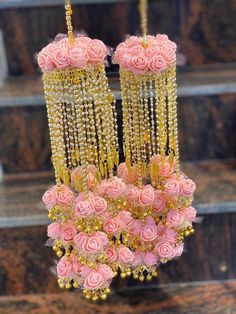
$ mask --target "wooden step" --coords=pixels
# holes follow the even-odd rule
[[[118,290],[111,294],[107,301],[99,303],[95,303],[89,302],[81,297],[77,292],[71,292],[55,294],[46,294],[0,297],[0,310],[1,314],[50,314],[48,313],[59,314],[63,313],[70,314],[125,314],[171,314],[224,314],[235,313],[236,305],[236,280],[224,281],[188,283],[153,286],[141,286],[134,288],[122,289]]]

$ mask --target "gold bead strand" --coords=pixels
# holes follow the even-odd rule
[[[122,106],[123,129],[123,150],[126,162],[128,169],[130,168],[131,162],[131,158],[130,139],[130,114],[129,110],[130,111],[128,103],[128,81],[126,78],[125,72],[121,70],[120,69],[120,73],[121,81],[120,79],[121,84],[121,88]]]
[[[106,154],[105,161],[107,165],[108,169],[109,176],[112,177],[113,175],[114,166],[114,162],[113,153],[115,149],[114,132],[114,125],[112,109],[112,106],[113,96],[111,100],[109,97],[107,86],[108,86],[108,80],[107,82],[104,66],[102,65],[99,69],[99,80],[100,82],[99,87],[100,95],[101,99],[104,99],[103,104],[101,108],[102,116],[103,132],[104,138],[104,142],[106,149]]]
[[[135,139],[135,125],[134,120],[133,105],[132,107],[133,101],[133,97],[134,97],[132,88],[133,80],[132,74],[130,72],[130,76],[131,77],[127,78],[128,88],[128,99],[129,117],[130,135],[130,142],[131,160],[131,164],[132,166],[137,164],[137,155]]]
[[[88,113],[90,124],[91,143],[91,145],[93,152],[94,163],[98,169],[99,166],[98,151],[98,148],[99,150],[96,134],[96,121],[94,115],[93,95],[94,91],[93,86],[93,72],[90,72],[87,77],[88,78],[88,82],[87,86],[89,93]]]
[[[142,177],[146,177],[146,165],[147,161],[146,146],[146,137],[145,139],[146,128],[144,116],[144,103],[143,86],[142,82],[140,79],[138,88],[139,90],[139,102],[138,106],[139,114],[140,132],[140,139],[141,151],[142,169]]]
[[[150,160],[152,156],[151,136],[151,128],[150,119],[149,110],[148,101],[148,97],[147,80],[143,81],[144,101],[144,118],[145,122],[146,136],[148,152],[148,160]]]
[[[138,180],[139,187],[143,186],[142,185],[142,166],[141,151],[140,134],[139,111],[138,106],[140,102],[138,98],[138,83],[136,79],[132,82],[131,86],[133,99],[132,97],[132,101],[133,118],[134,128],[134,139],[135,143],[137,160]]]
[[[178,173],[180,171],[179,166],[180,159],[179,157],[179,153],[178,134],[178,124],[177,105],[177,93],[176,74],[176,66],[173,66],[170,73],[170,79],[172,83],[171,90],[172,97],[173,117],[174,139],[174,143],[173,145],[175,153],[176,165],[176,169]]]
[[[148,22],[147,15],[147,8],[148,10],[147,1],[149,0],[140,0],[139,6],[139,10],[141,22],[141,29],[143,36],[143,44],[145,48],[147,45],[147,35],[148,31],[147,22]]]
[[[56,168],[57,162],[57,146],[56,135],[55,114],[55,103],[51,100],[53,100],[53,87],[47,84],[46,80],[45,79],[43,86],[44,85],[45,100],[46,100],[47,113],[49,129],[50,140],[52,153],[52,162],[54,167],[56,184],[60,186],[60,178],[57,167]]]
[[[165,86],[163,80],[163,74],[161,74],[158,80],[159,98],[159,106],[158,110],[159,114],[159,128],[160,148],[160,152],[162,156],[165,156],[167,140],[166,117],[166,104],[164,90],[165,92]]]
[[[160,120],[159,109],[160,105],[159,96],[159,89],[158,91],[159,82],[158,84],[159,78],[155,78],[154,82],[155,92],[155,109],[154,116],[156,123],[156,150],[157,154],[160,154]]]
[[[151,128],[151,141],[152,153],[153,155],[157,153],[156,146],[155,131],[155,127],[154,110],[154,101],[153,84],[153,80],[151,77],[149,81],[150,100],[150,110]]]
[[[74,42],[73,28],[72,23],[72,15],[73,13],[71,4],[70,0],[65,0],[65,9],[66,19],[67,31],[70,44],[73,44]]]
[[[75,105],[78,134],[79,148],[79,153],[80,163],[82,170],[82,176],[83,176],[81,184],[81,191],[83,191],[87,193],[88,189],[87,188],[87,175],[86,170],[87,162],[85,153],[86,137],[86,131],[84,123],[83,114],[83,94],[82,90],[84,86],[83,82],[85,73],[84,71],[82,76],[81,74],[81,79],[75,90],[74,88],[74,93],[76,101]]]

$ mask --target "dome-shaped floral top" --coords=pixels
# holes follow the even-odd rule
[[[97,39],[92,39],[88,37],[84,36],[75,36],[74,43],[70,44],[68,37],[59,38],[59,40],[56,39],[55,41],[49,44],[40,51],[38,57],[38,63],[40,67],[43,72],[48,71],[59,70],[63,70],[73,68],[79,68],[83,69],[103,63],[104,60],[107,55],[107,48],[103,42]]]
[[[163,70],[176,63],[176,45],[174,42],[170,41],[167,35],[157,34],[159,35],[153,36],[147,35],[147,43],[144,45],[143,37],[131,36],[124,42],[118,45],[115,52],[114,57],[114,61],[120,65],[122,69],[136,73],[140,74],[151,73],[157,73]]]

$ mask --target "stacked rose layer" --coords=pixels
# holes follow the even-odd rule
[[[103,63],[106,56],[108,52],[107,48],[101,40],[95,39],[91,39],[85,36],[76,36],[73,43],[70,43],[67,37],[56,40],[45,47],[41,51],[38,56],[38,63],[42,71],[63,70],[73,68],[78,68],[83,69]]]
[[[112,279],[119,271],[122,278],[133,274],[133,277],[142,281],[146,278],[150,279],[157,274],[157,266],[181,255],[183,251],[183,238],[193,233],[192,224],[196,216],[196,211],[191,205],[195,184],[186,175],[175,173],[175,161],[168,157],[162,157],[158,155],[154,155],[149,163],[156,169],[156,183],[144,184],[142,188],[138,186],[136,168],[128,169],[125,163],[120,164],[118,168],[118,176],[99,182],[96,175],[97,169],[92,165],[87,165],[87,177],[90,191],[86,193],[76,193],[76,181],[82,170],[78,167],[71,174],[73,190],[66,185],[56,186],[45,192],[43,200],[49,211],[49,217],[55,221],[48,228],[48,235],[51,239],[50,243],[61,259],[57,265],[57,272],[59,279],[59,286],[64,287],[81,287],[84,291],[87,298],[91,298],[95,300],[99,297],[105,299]]]
[[[144,40],[143,37],[139,37],[133,36],[129,37],[126,41],[118,45],[115,52],[114,57],[114,61],[120,65],[122,69],[136,73],[140,74],[151,73],[157,73],[163,70],[172,65],[176,63],[176,44],[168,39],[167,35],[158,34],[156,37],[148,35],[147,38],[147,43],[144,44]]]

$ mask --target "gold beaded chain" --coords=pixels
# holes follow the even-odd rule
[[[73,12],[72,10],[71,1],[69,0],[65,0],[65,8],[66,20],[67,30],[69,41],[72,45],[74,42],[73,28],[72,23],[72,16]]]
[[[141,22],[141,29],[143,36],[143,43],[144,47],[147,46],[147,41],[148,25],[147,27],[148,20],[147,16],[148,4],[148,0],[140,0],[139,5],[139,11]]]

